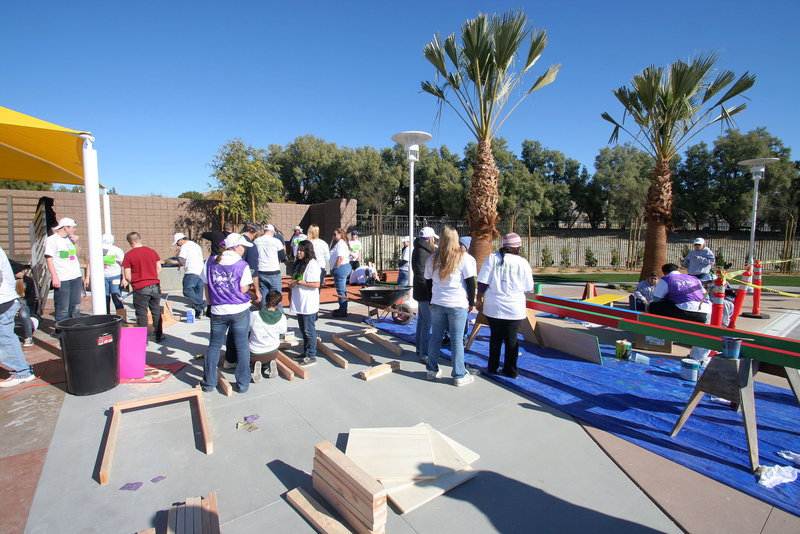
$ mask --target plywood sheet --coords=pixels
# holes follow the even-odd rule
[[[346,454],[374,479],[433,479],[437,476],[428,428],[423,427],[373,428],[351,429],[346,450]]]
[[[467,465],[467,468],[430,480],[416,481],[412,483],[393,488],[388,488],[388,497],[401,512],[405,514],[429,502],[447,491],[476,476],[478,472]]]
[[[602,365],[602,360],[597,337],[592,335],[561,327],[540,321],[537,324],[538,330],[542,337],[545,346],[580,358],[595,363]]]

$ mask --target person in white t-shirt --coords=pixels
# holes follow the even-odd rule
[[[474,307],[476,267],[475,259],[460,248],[457,230],[446,226],[441,237],[439,249],[428,259],[425,269],[424,278],[431,288],[431,314],[432,330],[428,352],[427,379],[434,380],[440,377],[442,373],[438,365],[444,331],[446,327],[452,332],[463,332],[468,314]],[[466,369],[464,359],[464,344],[459,340],[454,340],[451,344],[451,352],[453,364],[452,376],[456,386],[464,386],[474,381],[474,377]]]
[[[357,230],[351,230],[351,236],[349,242],[350,250],[349,255],[349,259],[352,269],[354,270],[358,268],[362,259],[362,249],[361,244]]]
[[[282,292],[273,290],[265,293],[266,307],[258,311],[252,311],[250,315],[250,333],[249,342],[251,362],[253,366],[252,378],[253,382],[259,382],[262,376],[269,378],[275,378],[278,372],[276,363],[277,351],[281,343],[281,336],[287,332],[287,320],[285,316],[278,308],[282,300]],[[269,367],[262,373],[262,367],[265,362]]]
[[[201,277],[204,265],[204,260],[201,247],[195,242],[190,241],[183,233],[177,232],[173,238],[173,246],[180,246],[178,260],[184,269],[184,275],[182,284],[183,294],[189,301],[195,313],[195,318],[198,319],[202,317],[207,305],[204,295],[204,285]]]
[[[18,295],[15,288],[16,282],[12,267],[3,249],[0,247],[0,361],[10,372],[10,376],[5,379],[0,379],[0,388],[13,387],[36,379],[31,366],[27,362],[17,337],[14,332],[15,316],[20,308],[20,304],[18,300]]]
[[[347,316],[347,305],[348,301],[344,298],[346,295],[346,285],[352,269],[348,259],[350,248],[346,234],[342,228],[338,228],[334,231],[334,235],[330,250],[330,258],[331,274],[333,275],[335,288],[337,293],[340,297],[338,301],[339,309],[332,311],[332,316],[342,318]]]
[[[319,238],[319,226],[311,224],[309,227],[308,233],[314,249],[315,257],[321,268],[320,282],[320,292],[323,285],[326,274],[326,267],[330,259],[330,248],[326,242]]]
[[[264,234],[253,241],[258,253],[258,272],[259,286],[262,297],[260,305],[262,309],[266,308],[266,296],[271,291],[282,292],[282,279],[280,267],[282,252],[284,248],[284,244],[275,236],[275,227],[271,224],[264,225]],[[282,313],[283,309],[279,302],[278,309]]]
[[[303,337],[304,353],[295,360],[302,365],[312,365],[316,363],[317,338],[315,325],[320,305],[320,295],[319,290],[321,270],[319,264],[315,258],[313,244],[307,239],[298,244],[292,279],[289,284],[291,291],[291,300],[290,311],[296,314],[298,325]]]
[[[78,317],[80,313],[80,307],[82,287],[82,279],[76,244],[77,238],[75,234],[77,224],[73,219],[66,217],[60,220],[52,235],[48,236],[45,243],[45,257],[47,266],[50,273],[54,290],[54,318],[56,323],[64,319]],[[58,335],[57,331],[52,335]]]
[[[502,374],[513,379],[518,377],[517,363],[519,350],[518,337],[519,328],[526,317],[526,304],[525,293],[532,291],[534,286],[532,272],[529,262],[518,254],[523,242],[518,234],[512,233],[504,235],[503,245],[498,252],[488,256],[481,268],[477,280],[478,284],[477,309],[487,317],[491,331],[488,372],[492,374],[498,373],[501,347],[505,342],[505,352]]]
[[[377,273],[375,269],[370,266],[365,264],[360,266],[354,270],[352,272],[349,278],[349,285],[361,285],[374,284],[377,277]]]
[[[112,300],[116,311],[124,310],[124,306],[121,299],[121,289],[122,271],[121,264],[124,259],[124,254],[121,248],[114,245],[114,238],[113,234],[105,234],[102,236],[103,246],[103,253],[104,273],[106,296],[107,312],[111,314],[110,305]],[[87,282],[90,280],[87,275]]]
[[[397,284],[399,286],[409,286],[409,280],[410,250],[409,243],[410,241],[408,236],[403,236],[402,240],[403,244],[400,256],[398,273]]]

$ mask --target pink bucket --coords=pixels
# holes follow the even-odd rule
[[[120,336],[119,363],[119,379],[132,379],[143,378],[145,373],[145,368],[147,337],[147,327],[127,327],[121,329]]]

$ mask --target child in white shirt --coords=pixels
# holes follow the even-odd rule
[[[278,372],[276,363],[277,351],[281,343],[281,336],[287,332],[287,319],[277,307],[281,304],[282,296],[280,292],[273,290],[266,295],[266,308],[251,312],[250,323],[249,346],[253,369],[252,378],[253,382],[260,382],[262,375],[262,365],[268,362],[268,368],[264,370],[263,376],[270,378],[276,377]]]

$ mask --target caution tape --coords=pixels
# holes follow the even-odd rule
[[[792,297],[800,298],[800,294],[789,293],[770,288],[764,286],[758,285],[735,278],[728,273],[722,275],[725,280],[731,282],[736,282],[737,284],[759,289],[762,291],[765,291],[785,296]]]

